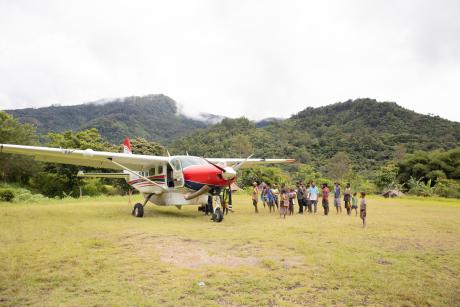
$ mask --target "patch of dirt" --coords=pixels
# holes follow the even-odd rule
[[[207,265],[222,265],[232,267],[245,265],[252,266],[259,264],[259,259],[253,256],[244,257],[236,255],[234,251],[229,251],[222,247],[222,244],[218,242],[205,242],[188,239],[183,239],[172,236],[154,236],[139,235],[135,236],[125,236],[121,238],[121,245],[127,249],[135,251],[141,258],[149,257],[153,254],[158,254],[162,262],[169,263],[181,268],[195,268]]]
[[[155,249],[159,252],[161,261],[173,264],[178,267],[189,268],[194,268],[206,265],[222,265],[231,267],[244,265],[251,266],[258,265],[259,261],[255,256],[242,257],[233,255],[221,250],[220,246],[212,244],[205,244],[199,241],[185,240],[174,238],[162,238],[156,240],[153,242]]]
[[[203,266],[216,265],[228,267],[249,266],[256,266],[261,265],[261,258],[256,256],[263,250],[259,247],[251,244],[226,244],[220,241],[204,241],[200,240],[184,239],[174,236],[152,236],[144,234],[135,234],[121,237],[120,242],[121,246],[128,250],[135,252],[141,258],[151,257],[153,254],[157,254],[162,262],[169,263],[181,268],[197,268]],[[273,261],[280,262],[285,269],[301,266],[304,264],[301,257],[270,257]]]

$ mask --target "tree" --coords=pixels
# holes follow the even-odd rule
[[[251,186],[254,181],[259,183],[263,182],[273,184],[279,184],[288,181],[288,175],[280,169],[276,167],[256,167],[252,168],[243,168],[240,173],[238,177],[237,182],[240,187],[246,187]]]
[[[399,167],[394,162],[390,162],[385,165],[379,168],[376,172],[376,174],[374,178],[374,182],[380,191],[391,187],[396,184],[396,179],[399,169]]]
[[[76,196],[80,195],[80,189],[83,185],[83,180],[77,176],[78,170],[83,169],[87,171],[93,169],[91,168],[64,164],[48,163],[44,166],[44,171],[37,173],[34,177],[31,183],[34,188],[38,190],[43,194],[50,197],[67,195]],[[63,133],[49,133],[48,137],[51,141],[47,144],[51,147],[55,147],[77,149],[91,149],[101,151],[118,152],[120,148],[111,144],[104,140],[96,129],[90,129],[78,132],[67,131]]]
[[[239,134],[231,138],[231,146],[232,150],[238,154],[240,158],[246,157],[252,154],[254,149],[253,148],[252,144],[248,136],[243,134]]]
[[[5,181],[18,182],[25,184],[33,174],[40,166],[32,158],[19,155],[1,154],[0,157],[0,178]],[[22,124],[12,116],[0,110],[0,144],[9,143],[9,144],[32,145],[37,144],[37,137],[35,133],[35,127],[28,124]]]
[[[347,153],[343,152],[338,152],[327,162],[326,169],[326,173],[328,177],[333,179],[335,180],[339,180],[343,178],[346,173],[350,171],[351,167],[351,161],[348,156]]]
[[[418,151],[413,154],[406,156],[403,160],[398,163],[399,169],[398,176],[398,180],[404,183],[408,182],[411,177],[420,179],[426,182],[431,179],[435,184],[438,179],[451,179],[460,180],[460,148],[456,148],[448,151],[431,151],[433,152]]]
[[[138,137],[132,140],[131,139],[132,151],[134,154],[151,155],[164,155],[167,153],[166,152],[165,148],[161,145],[155,142],[151,141],[147,141],[146,139]]]

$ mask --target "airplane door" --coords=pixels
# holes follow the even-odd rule
[[[185,186],[184,185],[184,177],[183,173],[182,164],[180,160],[178,159],[173,159],[171,160],[172,172],[172,178],[174,183],[174,187],[176,188]]]

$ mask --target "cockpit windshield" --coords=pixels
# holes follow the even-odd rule
[[[184,168],[189,166],[198,165],[208,165],[209,163],[205,160],[203,158],[191,156],[178,156],[180,157],[176,157],[181,161],[183,169]]]

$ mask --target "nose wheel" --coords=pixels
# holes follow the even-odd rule
[[[224,216],[223,211],[221,205],[221,197],[220,195],[216,195],[215,198],[215,207],[214,212],[211,219],[212,220],[215,222],[219,223],[223,221]]]

